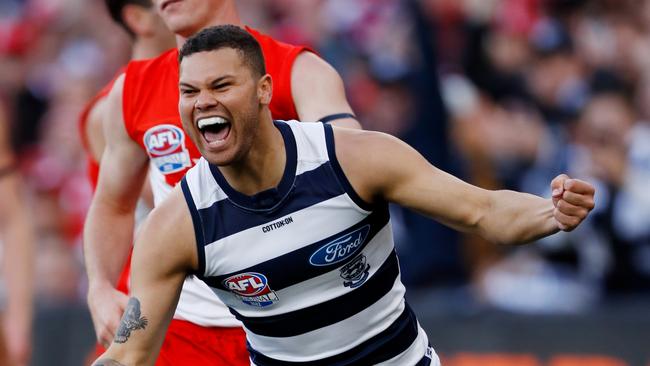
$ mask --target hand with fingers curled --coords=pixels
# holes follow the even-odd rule
[[[587,216],[594,207],[595,204],[594,199],[595,190],[594,186],[587,182],[577,179],[571,178],[565,174],[560,174],[552,180],[551,184],[552,194],[552,200],[554,207],[553,216],[557,223],[558,228],[563,231],[571,231],[577,227]]]
[[[109,347],[114,338],[129,298],[127,295],[110,286],[104,286],[100,287],[90,286],[88,293],[88,303],[98,343],[105,348]]]

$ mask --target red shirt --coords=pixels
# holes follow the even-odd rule
[[[178,110],[178,81],[179,77],[178,50],[173,48],[155,59],[140,61],[132,61],[127,66],[123,92],[123,112],[125,125],[128,135],[148,153],[154,168],[164,175],[166,183],[170,186],[175,185],[200,156],[199,151],[183,131]],[[277,41],[246,26],[247,31],[253,35],[260,44],[265,59],[267,71],[273,78],[274,89],[270,109],[274,119],[290,120],[298,118],[291,92],[291,69],[298,54],[309,49],[303,46],[294,46]]]

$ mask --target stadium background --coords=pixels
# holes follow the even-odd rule
[[[309,44],[338,69],[345,81],[349,100],[365,128],[388,132],[406,140],[436,165],[482,187],[516,189],[549,196],[549,180],[561,171],[593,181],[597,187],[597,209],[576,232],[559,234],[531,246],[514,248],[496,247],[477,238],[458,235],[411,212],[393,208],[396,240],[408,297],[445,365],[589,366],[650,365],[650,37],[650,0],[237,0],[245,22],[286,42]],[[12,140],[26,178],[38,241],[36,273],[37,299],[32,365],[81,365],[95,338],[85,304],[86,285],[81,252],[81,228],[91,195],[76,126],[81,107],[129,59],[128,37],[109,20],[101,0],[0,0],[0,102],[12,125]]]

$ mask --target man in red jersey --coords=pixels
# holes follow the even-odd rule
[[[138,60],[154,58],[175,45],[173,35],[158,15],[150,0],[105,0],[106,6],[113,20],[122,27],[132,37],[131,60]],[[105,112],[106,98],[113,84],[113,79],[97,93],[87,104],[81,114],[79,121],[80,136],[84,150],[87,154],[88,172],[89,179],[93,187],[96,187],[99,171],[99,165],[105,144],[105,140],[102,125],[102,118]],[[122,73],[122,69],[117,75]]]
[[[178,111],[178,52],[175,48],[153,60],[130,63],[124,75],[117,78],[109,96],[105,126],[107,146],[102,159],[102,167],[97,188],[85,227],[85,249],[89,283],[89,306],[95,318],[109,319],[98,331],[103,342],[110,342],[119,322],[119,314],[126,304],[125,298],[116,292],[113,283],[128,255],[134,221],[134,209],[149,166],[150,181],[156,204],[161,202],[200,155],[197,149],[183,132]],[[306,48],[281,43],[250,28],[246,28],[261,44],[269,72],[274,80],[274,93],[270,108],[274,118],[329,121],[341,126],[358,127],[346,98],[341,78],[331,66]],[[185,281],[178,306],[158,361],[173,364],[232,365],[249,364],[239,356],[245,351],[245,337],[240,325],[205,284],[191,276]],[[182,46],[186,38],[206,27],[221,24],[242,25],[233,0],[183,0],[169,1],[155,0],[155,5],[168,27],[176,34],[177,46]]]
[[[132,37],[132,60],[152,58],[157,56],[174,45],[173,33],[167,28],[157,13],[150,0],[106,0],[105,4],[113,20],[120,25]],[[88,177],[94,189],[96,187],[99,171],[99,164],[105,145],[105,141],[102,126],[102,118],[105,112],[106,102],[106,97],[112,86],[112,80],[86,105],[79,119],[79,130],[82,143],[87,155],[87,161]],[[116,289],[122,293],[125,299],[128,292],[129,265],[128,261],[116,282]],[[104,328],[104,319],[95,315],[102,315],[93,312],[93,322],[97,330]],[[148,201],[150,207],[152,199],[146,197],[151,195],[147,185],[145,189],[149,194],[143,193],[144,201]],[[98,344],[96,351],[97,356],[105,351],[103,346]],[[98,333],[97,339],[101,339]]]

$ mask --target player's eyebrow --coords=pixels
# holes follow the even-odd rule
[[[225,75],[214,79],[209,82],[208,84],[212,86],[216,85],[228,80],[229,79],[233,78],[233,76],[231,75]],[[187,82],[179,81],[179,87],[196,88],[196,86],[192,85],[193,84]]]
[[[179,87],[183,87],[195,89],[196,87],[193,85],[192,84],[180,81],[179,83]]]
[[[219,77],[213,80],[208,84],[213,85],[219,84],[227,80],[228,79],[232,78],[232,75],[225,75],[220,77]]]

